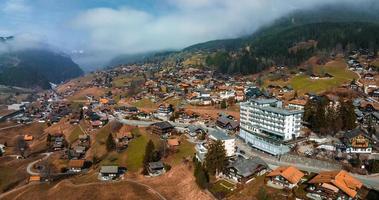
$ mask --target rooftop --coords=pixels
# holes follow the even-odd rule
[[[275,176],[279,176],[279,175],[283,177],[288,181],[293,184],[297,184],[301,179],[304,175],[301,171],[296,168],[292,166],[286,166],[288,167],[283,166],[277,168],[267,175],[269,177]]]
[[[234,139],[234,138],[225,133],[221,131],[213,131],[209,132],[210,137],[211,137],[217,140],[229,140]]]
[[[328,183],[333,185],[337,187],[347,194],[348,195],[353,198],[356,196],[357,192],[362,186],[363,185],[360,181],[356,179],[347,172],[343,170],[339,171],[336,171],[322,172],[309,181],[309,183],[314,183],[312,184],[318,183],[322,184],[324,183]]]

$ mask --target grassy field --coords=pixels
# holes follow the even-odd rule
[[[192,158],[195,152],[194,145],[186,140],[182,139],[179,147],[179,151],[172,155],[173,156],[173,160],[172,161],[174,165],[179,164],[183,160],[181,159],[189,157]]]
[[[158,136],[148,133],[144,130],[138,129],[134,129],[139,131],[138,132],[139,137],[136,138],[131,141],[126,151],[127,155],[126,162],[127,167],[129,171],[135,172],[141,169],[143,165],[144,164],[142,164],[145,151],[145,148],[149,140],[153,141],[155,145],[155,148],[158,149],[160,145],[161,142]]]
[[[328,63],[324,66],[314,66],[314,73],[319,74],[322,72],[332,74],[335,77],[328,79],[323,79],[313,80],[307,75],[299,75],[292,77],[289,81],[285,82],[280,80],[278,81],[266,81],[264,85],[274,84],[282,86],[288,85],[292,86],[294,90],[298,91],[298,93],[303,94],[309,92],[320,93],[337,87],[344,83],[347,83],[354,79],[358,78],[357,74],[347,69],[346,66],[345,61],[341,59],[333,61]]]
[[[73,143],[74,142],[78,139],[79,135],[84,134],[80,127],[78,126],[75,127],[75,128],[70,134],[68,138],[68,142],[71,143]]]
[[[133,106],[140,108],[156,108],[156,104],[151,101],[150,99],[145,98],[143,99],[142,99],[133,103]]]

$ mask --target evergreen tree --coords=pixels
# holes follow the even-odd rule
[[[347,100],[349,101],[341,101],[340,111],[340,115],[342,119],[343,123],[342,129],[346,131],[347,130],[351,130],[355,128],[356,128],[356,117],[354,109],[355,109],[353,104],[351,100]]]
[[[227,108],[227,104],[225,99],[223,99],[220,106],[221,106],[221,109],[223,109]]]
[[[209,180],[208,174],[204,168],[201,163],[196,160],[195,163],[194,175],[196,180],[197,185],[202,189],[204,189],[208,186]]]
[[[153,140],[149,140],[149,141],[146,146],[145,148],[145,152],[143,162],[143,166],[144,166],[143,170],[143,174],[147,174],[147,167],[148,163],[153,161],[154,153],[154,151],[155,147],[153,142],[151,141]]]
[[[111,133],[108,135],[108,137],[106,141],[106,145],[107,151],[112,151],[116,149],[116,144],[113,137]]]
[[[216,173],[224,172],[228,162],[226,156],[226,152],[223,141],[218,140],[216,141],[212,141],[208,147],[208,151],[205,158],[205,165],[208,172],[212,175],[216,175]]]

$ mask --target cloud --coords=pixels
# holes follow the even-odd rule
[[[4,3],[4,7],[2,9],[3,12],[10,14],[21,13],[25,13],[31,11],[31,7],[27,5],[27,3],[23,0],[8,0]]]
[[[99,8],[86,10],[73,19],[73,23],[74,27],[88,34],[88,49],[94,49],[117,53],[135,53],[165,49],[179,49],[195,43],[210,40],[235,37],[251,33],[264,24],[268,23],[277,18],[297,9],[302,9],[331,2],[328,0],[319,0],[315,1],[307,0],[232,0],[164,0],[171,8],[168,12],[156,15],[143,10],[137,10],[130,7],[108,8]],[[341,2],[353,2],[350,0],[338,0]]]

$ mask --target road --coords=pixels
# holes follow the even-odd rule
[[[44,153],[40,155],[44,155],[46,156],[42,158],[32,162],[28,164],[26,169],[28,174],[35,176],[37,176],[41,174],[39,173],[33,172],[32,169],[35,164],[39,162],[48,158],[52,153],[50,152],[48,153]]]
[[[17,124],[15,125],[9,126],[1,128],[0,127],[0,131],[9,129],[19,127],[25,125],[23,124]]]

